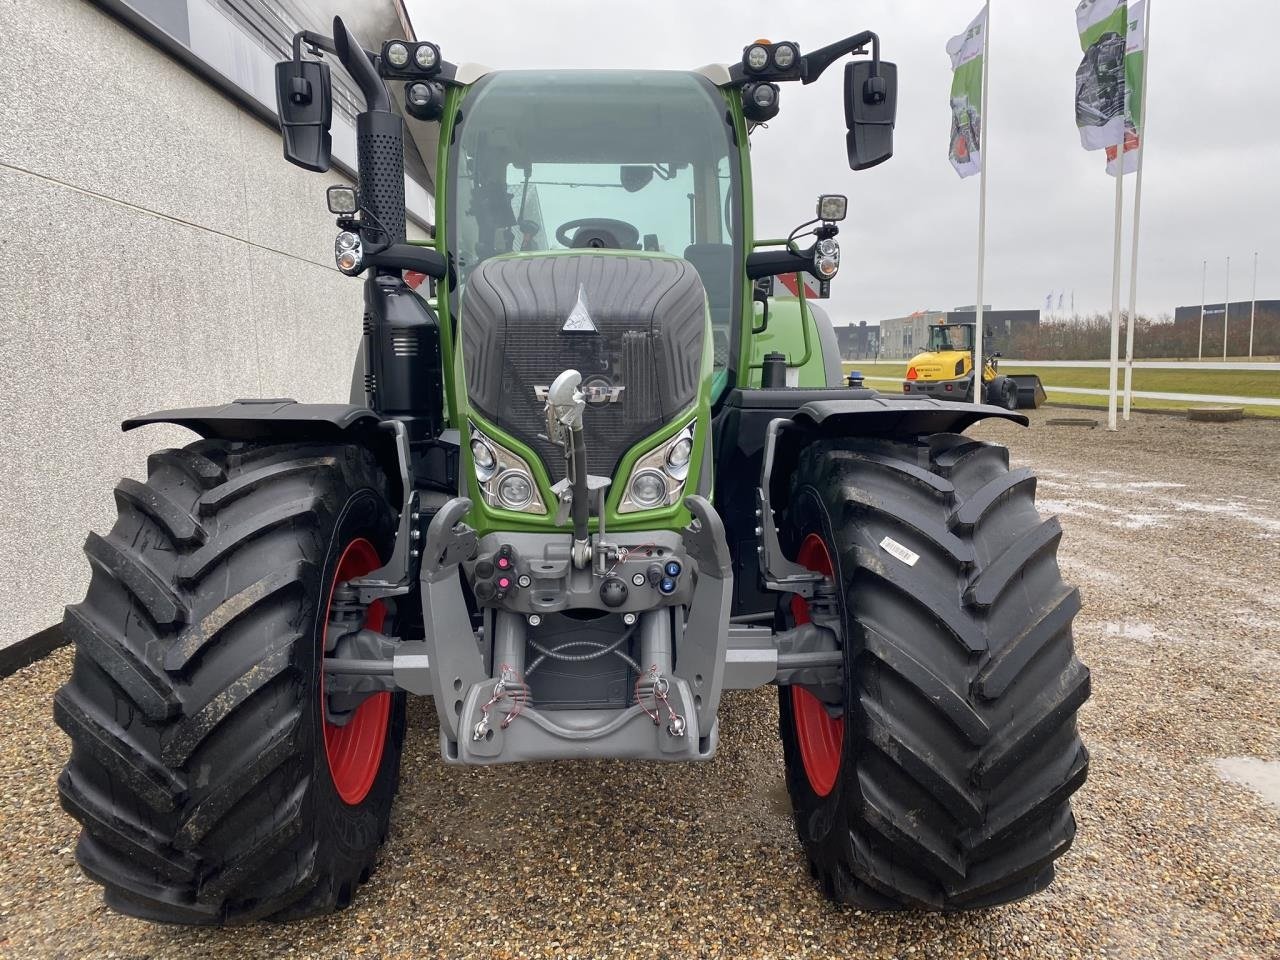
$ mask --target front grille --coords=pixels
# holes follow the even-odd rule
[[[546,432],[543,392],[564,369],[578,369],[589,404],[584,417],[589,472],[614,477],[620,460],[631,447],[692,404],[696,399],[705,321],[705,296],[696,270],[680,259],[586,253],[578,255],[536,255],[486,260],[473,269],[462,299],[462,337],[469,401],[482,415],[530,446],[540,455],[554,482],[564,474],[564,460],[559,448],[538,436]],[[579,302],[585,304],[594,331],[564,330],[566,320]]]

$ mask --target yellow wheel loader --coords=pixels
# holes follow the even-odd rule
[[[1038,408],[1046,399],[1044,388],[1037,375],[1007,375],[999,372],[999,353],[985,352],[982,375],[982,396],[974,396],[974,363],[975,323],[942,323],[930,325],[927,349],[910,359],[902,391],[909,396],[921,395],[938,399],[966,402],[982,402],[1012,410],[1020,408]]]

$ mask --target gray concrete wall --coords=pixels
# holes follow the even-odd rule
[[[144,478],[147,452],[195,439],[179,428],[151,427],[123,435],[118,425],[127,415],[158,408],[225,401],[244,396],[290,396],[303,401],[345,401],[361,317],[361,285],[338,274],[332,264],[333,222],[324,205],[324,187],[339,178],[309,174],[283,162],[278,134],[84,0],[1,0],[5,55],[0,60],[0,243],[6,260],[0,274],[0,532],[4,576],[0,594],[0,648],[58,622],[63,605],[81,598],[89,569],[79,549],[88,529],[105,533],[114,518],[112,487],[121,475]]]

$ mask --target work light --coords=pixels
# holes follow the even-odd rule
[[[825,222],[839,222],[847,217],[847,198],[843,195],[833,195],[820,195],[818,199],[817,212],[818,218]]]
[[[359,209],[357,192],[353,187],[342,184],[336,184],[328,187],[326,193],[327,205],[330,212],[340,216],[354,215]]]
[[[404,43],[396,41],[389,44],[385,49],[385,56],[388,62],[394,67],[398,69],[402,69],[408,64],[410,55],[408,48]]]
[[[743,62],[747,69],[756,73],[763,72],[767,68],[769,61],[769,50],[764,44],[755,44],[748,47],[744,53]]]
[[[787,42],[783,42],[774,46],[772,55],[774,66],[781,71],[789,71],[795,63],[798,56],[798,50],[794,44]]]
[[[433,70],[439,62],[439,53],[435,45],[428,42],[418,44],[414,52],[414,60],[417,67],[425,71]]]

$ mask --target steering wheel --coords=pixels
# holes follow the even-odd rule
[[[636,227],[624,221],[608,218],[599,218],[590,217],[572,220],[559,226],[556,231],[556,240],[565,247],[578,248],[638,249],[640,234]],[[574,231],[573,237],[568,236],[570,230]]]

